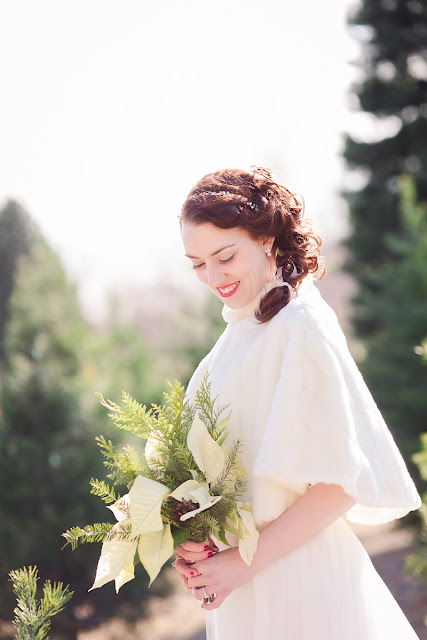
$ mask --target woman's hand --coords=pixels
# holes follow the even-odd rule
[[[243,585],[251,579],[253,575],[251,569],[243,560],[240,555],[239,549],[234,547],[220,552],[204,560],[200,560],[186,566],[184,570],[187,577],[187,581],[188,587],[192,589],[193,594],[198,600],[202,601],[207,594],[215,594],[215,599],[211,602],[204,603],[200,606],[209,611],[219,607],[228,595],[237,588]],[[205,593],[203,587],[205,587],[206,594]]]
[[[188,580],[193,563],[213,556],[213,554],[219,550],[214,541],[210,538],[203,543],[198,543],[187,541],[175,548],[175,553],[176,559],[173,565],[180,574],[181,579],[184,585],[189,589],[191,588],[188,584]],[[193,568],[193,575],[197,574]]]

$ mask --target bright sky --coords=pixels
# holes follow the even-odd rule
[[[355,3],[345,0],[287,2],[283,0],[163,0],[159,2],[131,0],[16,0],[1,5],[0,17],[0,207],[9,196],[20,201],[37,222],[54,248],[60,253],[71,276],[79,282],[83,300],[88,307],[100,304],[103,292],[128,282],[145,284],[163,278],[186,283],[195,277],[182,254],[177,219],[181,204],[192,185],[206,173],[224,167],[263,164],[275,169],[283,184],[305,195],[308,216],[316,218],[328,245],[344,230],[345,206],[335,195],[344,183],[344,167],[339,157],[343,132],[350,129],[349,87],[358,74],[350,62],[359,56],[359,48],[345,29],[346,12]]]

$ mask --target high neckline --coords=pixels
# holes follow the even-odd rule
[[[229,324],[234,324],[243,319],[253,316],[259,307],[259,304],[263,296],[275,287],[290,286],[279,277],[277,276],[271,280],[267,282],[254,299],[243,307],[237,309],[233,309],[225,305],[223,306],[222,315],[225,321]],[[291,300],[307,292],[307,293],[311,291],[313,284],[313,277],[310,273],[301,283],[299,288],[296,292],[291,286],[290,289]]]

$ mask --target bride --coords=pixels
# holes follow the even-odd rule
[[[230,548],[213,537],[204,544],[187,542],[176,548],[176,565],[183,582],[206,611],[207,640],[273,640],[415,640],[417,636],[374,567],[348,523],[378,524],[401,518],[422,503],[398,449],[350,353],[334,312],[321,297],[313,279],[324,275],[320,255],[321,240],[304,218],[302,202],[261,166],[248,171],[228,169],[206,175],[191,190],[183,206],[180,222],[184,248],[199,280],[224,302],[223,316],[228,325],[216,344],[196,369],[186,392],[191,401],[204,376],[209,373],[212,395],[231,408],[229,440],[241,439],[244,446],[242,461],[249,478],[249,488],[241,500],[251,502],[260,538],[251,566],[246,566],[237,549],[238,541],[229,535]]]

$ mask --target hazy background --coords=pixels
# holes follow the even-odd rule
[[[19,200],[39,224],[44,235],[63,260],[71,277],[78,281],[81,300],[93,317],[102,314],[106,291],[127,285],[142,285],[158,280],[193,286],[193,276],[182,255],[177,220],[181,205],[191,186],[205,173],[227,166],[262,164],[274,168],[285,185],[305,195],[308,216],[315,218],[325,238],[325,252],[345,231],[346,205],[337,195],[347,179],[339,156],[343,131],[369,131],[369,116],[351,114],[349,86],[359,73],[352,63],[358,56],[358,46],[350,37],[344,20],[354,2],[335,0],[325,3],[240,0],[210,3],[197,0],[150,2],[130,0],[120,4],[109,0],[16,0],[2,3],[0,13],[0,207],[8,196]]]

